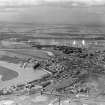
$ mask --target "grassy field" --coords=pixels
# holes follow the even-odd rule
[[[18,73],[15,71],[5,68],[0,66],[0,75],[2,75],[1,81],[2,80],[3,81],[7,81],[12,79],[18,77]]]
[[[48,56],[47,52],[43,51],[43,50],[29,49],[4,49],[3,52],[4,50],[7,55],[17,55],[22,56],[20,55],[33,57],[39,58],[37,57],[41,58],[45,58],[44,59],[48,58]]]
[[[19,60],[16,59],[16,62],[15,59],[11,59],[11,57],[8,57],[9,55],[14,56],[15,54],[21,57],[21,56],[25,55],[25,57],[31,56],[40,57],[38,56],[45,58],[43,57],[47,58],[48,56],[48,54],[43,51],[34,50],[26,49],[21,50],[19,49],[13,49],[11,50],[6,50],[1,51],[0,58],[1,58],[0,61],[0,75],[2,75],[0,83],[0,87],[1,89],[7,87],[12,86],[10,85],[15,85],[31,81],[39,79],[43,76],[47,74],[46,72],[40,69],[39,69],[35,71],[34,72],[33,68],[28,66],[27,68],[24,68],[26,69],[20,67]],[[48,96],[44,96],[36,95],[35,93],[35,95],[31,97],[29,95],[27,99],[27,96],[23,96],[17,97],[11,96],[8,97],[7,95],[6,99],[8,99],[15,100],[15,102],[17,102],[23,105],[30,105],[28,104],[35,105],[48,105],[50,102],[52,98],[46,97]],[[4,59],[3,57],[4,55]],[[10,98],[12,97],[12,99]]]
[[[19,62],[22,60],[20,59],[22,56],[22,59],[25,59],[29,57],[29,56],[36,57],[47,58],[48,56],[48,54],[43,51],[39,50],[23,49],[4,49],[6,50],[1,50],[0,53],[1,51],[0,58],[0,75],[3,75],[2,80],[0,82],[0,88],[1,88],[12,85],[13,84],[23,83],[27,81],[30,81],[41,78],[42,76],[46,74],[46,72],[40,69],[41,70],[34,71],[32,67],[30,66],[29,66],[26,68],[25,69],[20,67],[21,64]],[[14,55],[19,55],[16,57],[20,57],[18,60],[17,58],[15,62],[15,58],[13,59],[12,60],[11,56],[16,56]]]
[[[47,73],[45,72],[44,71],[40,69],[41,70],[34,71],[33,68],[29,67],[25,68],[25,69],[20,67],[20,65],[18,64],[9,63],[4,61],[0,61],[0,66],[6,68],[7,68],[7,70],[10,69],[8,70],[13,70],[14,72],[18,72],[19,76],[16,78],[12,78],[11,80],[5,81],[1,81],[0,84],[0,88],[6,87],[17,84],[23,83],[29,81],[35,80],[40,78]],[[2,71],[3,73],[6,72],[6,69],[5,68],[3,72],[3,68]],[[11,73],[11,71],[9,75],[8,72],[6,76],[10,75]],[[10,77],[6,77],[7,79]]]

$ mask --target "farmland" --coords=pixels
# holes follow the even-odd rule
[[[2,77],[0,86],[1,90],[3,87],[4,89],[7,87],[9,88],[14,85],[23,84],[27,82],[35,81],[36,79],[36,83],[33,83],[34,85],[37,84],[40,86],[44,87],[45,90],[41,93],[44,94],[44,91],[47,95],[46,90],[49,94],[52,90],[53,94],[62,94],[62,92],[64,92],[63,94],[64,96],[62,97],[70,97],[74,94],[77,94],[75,89],[76,88],[72,87],[72,82],[74,82],[76,78],[78,79],[78,77],[77,77],[75,77],[79,69],[78,68],[77,70],[78,66],[82,67],[84,64],[84,68],[86,66],[92,66],[89,64],[90,65],[86,65],[86,63],[81,60],[77,59],[79,57],[76,57],[76,52],[78,55],[78,51],[81,49],[77,50],[74,47],[74,52],[76,51],[75,55],[72,55],[70,59],[65,58],[63,61],[64,58],[60,56],[66,56],[62,54],[66,52],[61,53],[61,55],[59,55],[59,57],[57,53],[58,58],[59,59],[51,57],[51,59],[50,60],[47,52],[44,52],[48,50],[41,50],[23,49],[1,49],[0,65],[5,68],[7,68],[3,70],[2,68],[1,74],[2,75],[8,77],[4,82]],[[29,57],[35,58],[41,60],[41,66],[44,69],[48,70],[53,73],[54,71],[54,75],[45,79],[42,77],[48,73],[44,71],[39,68],[36,70],[33,69],[31,64],[30,64],[25,68],[21,68],[20,66],[22,61],[24,61]],[[6,71],[10,72],[9,71],[9,69],[19,74],[17,76],[10,73],[11,74],[10,76],[8,72],[6,76]],[[49,80],[53,80],[55,83],[54,87],[52,82],[50,86],[49,84],[47,88],[46,86],[48,85],[45,85],[51,81]],[[60,48],[60,51],[64,50],[64,47],[63,49],[58,47],[58,51]],[[72,88],[74,88],[74,90],[72,91],[69,89]],[[74,53],[72,52],[71,51],[67,53],[67,54],[68,57],[68,53]],[[10,78],[12,74],[13,77],[14,75],[14,78]],[[84,78],[89,78],[87,77],[81,77]],[[71,92],[72,93],[70,94],[67,92]],[[18,95],[18,91],[19,91],[18,89],[17,93]],[[2,74],[3,71],[4,74]],[[88,73],[86,72],[85,72],[86,74]],[[24,89],[24,88],[25,87],[21,88]],[[71,77],[74,76],[73,78]],[[22,91],[24,92],[23,89]],[[78,64],[82,64],[80,65]],[[71,87],[69,86],[71,85]],[[66,47],[65,48],[66,50]],[[68,50],[68,47],[67,48]],[[50,52],[50,49],[49,50]],[[82,70],[81,71],[82,73]],[[38,81],[40,82],[37,82]],[[64,89],[66,90],[63,90]],[[13,92],[14,94],[14,91]]]
[[[5,30],[1,33],[0,38],[1,42],[5,43],[6,42],[11,42],[12,47],[7,45],[7,46],[0,45],[0,99],[2,103],[5,100],[9,101],[10,100],[14,101],[20,105],[58,105],[60,101],[64,105],[85,105],[83,104],[90,105],[104,105],[105,95],[105,81],[104,83],[105,77],[105,59],[104,40],[99,40],[97,41],[92,39],[101,39],[105,36],[102,32],[100,37],[98,32],[92,32],[93,36],[91,41],[91,36],[89,33],[85,35],[85,31],[78,33],[74,33],[72,29],[67,31],[68,27],[58,27],[54,26],[53,29],[49,26],[43,29],[43,26],[39,26],[38,29],[34,27],[26,28],[26,32],[21,29],[17,30],[17,27],[14,27],[14,32],[10,32]],[[21,46],[21,44],[29,46],[27,47]],[[36,33],[36,30],[41,30]],[[80,37],[84,35],[85,37]]]
[[[25,60],[26,59],[30,56],[32,55],[32,51],[31,54],[27,52],[27,53],[26,55],[26,51],[25,49],[21,51],[24,51],[25,53],[22,52],[22,53],[18,50],[16,54],[15,52],[17,51],[15,50],[16,51],[12,50],[13,51],[9,50],[7,52],[6,48],[4,52],[4,49],[2,52],[1,50],[0,65],[1,65],[0,70],[0,74],[4,76],[1,78],[5,81],[1,81],[0,86],[1,88],[7,86],[11,84],[20,83],[24,82],[29,81],[40,78],[42,74],[43,75],[47,73],[41,70],[37,70],[36,73],[31,66],[31,65],[28,67],[24,69],[20,67],[21,63],[20,64],[21,60]],[[16,57],[17,55],[17,58],[19,59],[14,58],[13,60],[13,57]],[[38,54],[38,51],[36,51],[36,54]],[[20,58],[18,58],[19,57],[20,55]],[[40,56],[40,53],[39,54]],[[46,55],[47,57],[47,54]],[[45,55],[44,56],[45,58]],[[23,75],[24,74],[26,75]],[[36,74],[38,75],[35,75]]]
[[[74,47],[62,46],[51,46],[48,48],[44,46],[40,50],[35,47],[28,49],[1,49],[0,52],[0,65],[1,69],[0,74],[1,72],[0,90],[1,98],[2,96],[4,100],[6,98],[12,101],[12,97],[14,97],[13,99],[16,103],[20,100],[22,104],[29,103],[38,105],[41,105],[45,103],[45,105],[51,103],[56,105],[59,101],[59,96],[61,99],[61,103],[64,104],[68,102],[70,102],[71,98],[73,98],[72,105],[76,104],[76,102],[79,103],[93,103],[97,105],[98,101],[94,102],[95,98],[97,98],[97,101],[101,97],[103,97],[101,101],[102,105],[104,105],[104,91],[105,84],[104,80],[105,76],[104,77],[105,72],[104,67],[104,55],[105,55],[104,51],[93,51],[87,52],[87,49],[78,48]],[[38,61],[40,66],[38,69],[37,67],[33,68],[33,65],[34,67],[36,61]],[[24,62],[26,62],[27,66],[23,67]],[[40,102],[38,101],[37,97],[41,97]],[[47,54],[51,53],[51,56]],[[30,60],[28,59],[33,58]]]
[[[6,68],[0,67],[0,73],[2,77],[1,80],[3,81],[7,81],[12,79],[18,77],[18,73],[14,71],[10,70]]]

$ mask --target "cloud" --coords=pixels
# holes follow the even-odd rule
[[[30,5],[28,6],[33,5],[38,5],[44,1],[42,0],[0,0],[0,6],[23,6],[27,5],[25,6]]]
[[[95,5],[101,5],[105,4],[105,0],[43,0],[50,3],[56,3],[57,2],[62,3],[66,3],[67,1],[68,5],[70,5],[77,6],[81,4],[84,4],[88,6]]]
[[[93,5],[101,5],[105,4],[105,0],[0,0],[0,7],[4,8],[2,7],[6,8],[10,8],[14,7],[12,8],[17,7],[15,8],[20,7],[27,7],[32,6],[43,5],[44,3],[44,5],[48,3],[50,4],[48,5],[55,3],[56,4],[57,3],[61,4],[60,3],[66,4],[64,3],[68,3],[65,5],[71,5],[69,6],[73,5],[71,6],[77,6],[81,4],[90,5],[88,6]]]

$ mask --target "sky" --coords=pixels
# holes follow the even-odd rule
[[[71,3],[72,2],[79,4],[77,3],[83,3],[87,5],[103,5],[101,4],[105,3],[105,0],[0,0],[0,6],[12,6],[16,5],[14,6],[28,5],[40,5],[41,4],[51,2],[49,3],[59,2],[59,3],[63,2],[63,3],[67,2]]]
[[[77,7],[85,7],[96,6],[100,6],[105,5],[105,0],[0,0],[0,11],[1,11],[5,12],[4,11],[8,12],[6,11],[10,12],[13,11],[17,9],[18,10],[22,10],[22,8],[27,8],[39,6],[44,6],[42,5],[46,6],[44,5],[51,6],[58,6],[63,8],[66,7],[64,8]]]
[[[105,0],[0,0],[0,21],[17,22],[27,22],[34,23],[57,24],[93,24],[93,25],[96,24],[96,25],[105,24],[105,4]]]

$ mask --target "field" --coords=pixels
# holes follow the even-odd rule
[[[46,74],[46,72],[42,70],[38,70],[34,71],[32,67],[31,66],[31,65],[26,68],[24,68],[20,67],[21,63],[20,65],[21,59],[20,61],[18,60],[15,61],[15,59],[13,60],[14,59],[10,59],[11,55],[12,57],[16,56],[19,57],[17,56],[23,57],[22,59],[24,58],[25,59],[29,57],[30,56],[38,56],[38,55],[43,58],[43,57],[47,57],[47,53],[45,53],[42,51],[43,52],[39,51],[36,51],[36,50],[32,52],[29,50],[23,49],[25,50],[17,50],[13,49],[15,50],[6,50],[1,51],[0,67],[0,74],[2,77],[0,83],[0,88],[1,88],[12,85],[13,84],[23,83],[27,81],[31,81],[37,79]],[[4,55],[4,59],[3,57]],[[9,55],[10,57],[8,57]]]
[[[19,38],[17,42],[22,41],[22,42],[31,41],[36,41],[36,43],[38,39],[43,39],[38,41],[41,42],[45,42],[50,43],[48,39],[51,39],[55,45],[56,40],[57,41],[61,42],[59,43],[67,42],[67,39],[72,45],[72,41],[76,40],[75,46],[81,44],[82,40],[84,40],[91,45],[99,44],[97,49],[101,48],[101,43],[104,50],[105,43],[104,38],[105,40],[104,29],[105,28],[99,27],[82,26],[74,25],[76,26],[68,25],[47,25],[41,25],[37,26],[33,25],[29,25],[27,26],[26,24],[22,25],[16,24],[12,24],[10,25],[4,25],[5,28],[1,28],[0,33],[0,41],[5,39],[14,38]],[[4,89],[9,87],[13,85],[17,86],[17,85],[26,83],[34,80],[38,80],[48,73],[39,68],[35,70],[32,68],[33,64],[28,64],[27,68],[21,67],[21,63],[25,61],[29,58],[40,59],[46,60],[50,55],[54,54],[58,56],[63,58],[66,54],[62,53],[67,51],[63,49],[65,48],[62,48],[63,52],[56,50],[55,52],[54,50],[49,48],[47,51],[47,49],[39,50],[35,48],[28,48],[26,49],[21,47],[21,45],[18,49],[8,48],[4,47],[0,45],[0,89]],[[25,95],[18,96],[12,95],[8,95],[4,97],[0,96],[0,105],[1,105],[3,99],[6,103],[6,99],[9,103],[9,99],[16,102],[20,104],[18,105],[59,105],[59,96],[50,94],[45,94],[35,93],[37,94]],[[81,96],[82,98],[75,99],[75,102],[70,102],[73,97],[72,95],[69,99],[65,98],[61,99],[61,105],[105,105],[105,97],[101,98],[101,96],[100,96],[93,100],[86,97],[85,98]],[[69,73],[69,71],[62,73],[61,78],[58,77],[61,75],[55,76],[54,80],[55,79],[54,83],[49,86],[45,89],[51,91],[52,88],[60,90],[67,86],[66,90],[69,89],[70,82],[72,82],[72,76],[67,79],[63,79],[63,78],[67,78],[67,76]],[[68,62],[71,68],[72,66],[76,69],[80,62],[78,64],[74,62],[74,60],[72,62]],[[100,87],[105,85],[104,83],[104,79],[100,78]],[[84,65],[87,64],[86,66],[88,66],[89,65],[84,62],[86,60],[83,60]],[[83,102],[85,104],[80,104],[79,101]],[[55,66],[51,68],[57,69],[56,66]],[[67,58],[71,57],[68,54]],[[75,70],[73,73],[76,74]],[[70,49],[69,51],[73,52]],[[57,65],[58,69],[60,68]],[[97,42],[96,44],[96,40],[98,40]],[[93,48],[92,46],[92,50],[93,52]],[[57,81],[55,80],[59,80],[59,82]],[[92,69],[91,66],[90,69]],[[93,79],[94,78],[90,79],[93,80]],[[42,80],[42,81],[46,82],[43,80]],[[92,82],[91,82],[91,83],[95,84]],[[57,77],[58,79],[55,78]],[[73,68],[72,69],[73,72]]]
[[[16,71],[10,70],[6,68],[2,67],[0,67],[0,75],[2,76],[1,80],[4,81],[12,80],[13,79],[17,77],[18,77],[18,73]]]
[[[0,88],[4,88],[8,87],[12,85],[22,84],[28,82],[39,79],[43,76],[47,74],[47,72],[46,72],[41,69],[33,70],[32,65],[28,66],[25,68],[20,67],[21,64],[20,63],[21,59],[20,58],[25,59],[29,57],[31,57],[43,59],[48,58],[48,52],[50,52],[50,50],[45,50],[27,49],[1,49],[0,53],[0,76],[1,74]],[[29,104],[34,105],[49,105],[53,103],[55,103],[55,105],[58,105],[59,100],[57,99],[59,98],[58,96],[43,94],[45,95],[41,95],[37,93],[29,96],[23,95],[18,97],[18,96],[11,95],[3,98],[3,99],[10,100],[20,103],[23,105]],[[52,89],[53,88],[57,89],[62,88],[68,86],[72,80],[72,78],[70,77],[67,79],[65,79],[59,82],[54,85],[54,84],[51,85],[47,88],[50,92]],[[62,99],[62,104],[65,105],[69,105],[70,99]],[[91,102],[90,101],[90,99],[88,102],[86,100],[88,99],[81,98],[81,102],[88,103],[89,101],[90,103],[94,103],[95,104],[94,100],[91,100]],[[79,104],[80,99],[79,101],[78,99],[73,103],[72,101],[71,105]],[[59,54],[58,55],[63,53],[61,53],[55,52]],[[15,59],[11,59],[13,58],[11,57],[15,57]],[[19,58],[20,59],[16,59],[18,56]],[[104,102],[101,104],[104,105]],[[71,97],[75,97],[73,96],[71,95]]]
[[[6,49],[8,50],[3,50],[5,51],[9,54],[12,54],[10,53],[14,54],[13,53],[16,54],[24,55],[29,56],[36,57],[37,59],[37,57],[46,59],[47,57],[48,59],[48,55],[46,51],[42,50],[28,49]]]
[[[47,74],[48,73],[40,69],[37,69],[35,72],[31,66],[29,66],[26,68],[21,68],[20,65],[21,65],[19,59],[17,60],[18,59],[14,60],[16,59],[11,59],[11,57],[15,57],[13,56],[19,57],[23,59],[23,58],[25,59],[31,56],[31,57],[33,56],[37,58],[42,58],[40,59],[47,58],[48,56],[48,52],[43,50],[42,51],[40,50],[24,49],[1,49],[0,52],[0,73],[1,77],[0,84],[0,89],[8,87],[14,85],[20,84],[31,81],[39,79],[43,76]],[[1,103],[5,103],[5,102],[9,103],[10,102],[12,103],[14,101],[19,103],[23,105],[29,104],[34,105],[46,105],[53,101],[55,98],[55,97],[42,96],[39,94],[35,94],[31,96],[19,96],[21,97],[14,96],[10,95],[12,96],[3,97],[4,100],[6,98],[7,101],[2,101],[2,97],[0,97],[0,104],[1,105]]]

